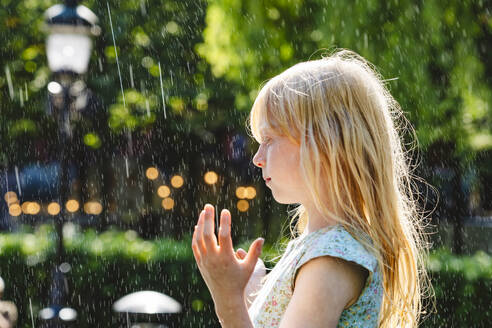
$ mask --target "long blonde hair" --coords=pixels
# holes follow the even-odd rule
[[[377,258],[383,279],[384,296],[379,318],[380,327],[416,327],[423,309],[422,300],[430,290],[430,284],[424,266],[424,261],[428,248],[423,230],[423,216],[418,205],[418,195],[415,189],[415,180],[404,143],[400,138],[399,132],[414,131],[404,116],[398,104],[390,94],[381,77],[371,65],[356,53],[346,50],[339,50],[330,56],[320,59],[297,64],[267,82],[256,99],[249,117],[250,128],[254,138],[261,142],[260,123],[266,124],[278,133],[289,137],[300,146],[301,169],[304,179],[311,188],[311,195],[319,212],[341,224]],[[297,233],[302,233],[307,223],[308,216],[304,206],[299,205],[292,220],[296,220],[295,229]],[[327,204],[337,204],[341,210],[338,216],[329,209]]]

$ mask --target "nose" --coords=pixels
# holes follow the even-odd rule
[[[265,163],[265,161],[261,144],[253,158],[253,164],[258,167],[264,167]]]

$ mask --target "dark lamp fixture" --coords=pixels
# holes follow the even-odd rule
[[[91,37],[99,35],[101,30],[97,24],[98,20],[97,16],[89,9],[82,5],[77,5],[78,1],[67,1],[63,4],[54,5],[45,12],[45,23],[47,28],[48,36],[46,42],[46,47],[49,67],[52,72],[66,72],[78,74],[82,74],[87,72],[90,57],[92,48],[92,42]]]

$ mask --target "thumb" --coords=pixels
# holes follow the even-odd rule
[[[253,263],[253,267],[255,265],[258,259],[261,254],[262,247],[264,243],[264,239],[262,238],[257,238],[251,245],[248,252],[245,260],[248,262]]]
[[[236,256],[240,259],[244,259],[246,257],[247,253],[246,251],[241,248],[237,248],[239,249],[236,252]]]

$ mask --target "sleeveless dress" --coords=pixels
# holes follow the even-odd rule
[[[381,277],[376,258],[370,253],[340,225],[335,225],[322,228],[311,233],[292,240],[288,244],[286,249],[280,260],[266,278],[254,301],[249,308],[248,313],[255,328],[272,327],[278,327],[289,302],[293,294],[293,288],[297,270],[305,263],[314,258],[327,255],[356,263],[367,269],[369,273],[363,290],[355,303],[343,311],[337,327],[362,327],[366,328],[377,327],[383,292]]]

